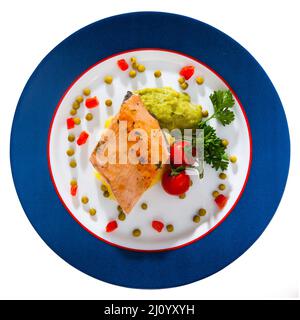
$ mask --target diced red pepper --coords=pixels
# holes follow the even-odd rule
[[[223,209],[225,206],[228,200],[228,198],[222,194],[218,195],[215,199],[215,201],[219,209]]]
[[[156,231],[161,232],[164,227],[164,224],[162,222],[158,221],[152,221],[152,226]]]
[[[118,225],[116,221],[114,220],[112,221],[111,221],[107,224],[106,228],[106,232],[111,232],[115,230],[116,228],[117,230]]]
[[[71,187],[71,191],[70,191],[72,196],[76,196],[78,187],[78,185],[72,185]]]
[[[125,59],[121,59],[117,61],[117,63],[119,67],[122,71],[126,71],[127,70],[129,66],[127,62],[126,63]]]
[[[86,99],[85,103],[86,107],[90,109],[93,108],[97,107],[99,105],[99,101],[97,97],[95,96],[96,97],[88,98]]]
[[[86,131],[82,131],[77,140],[77,144],[80,145],[81,145],[85,144],[89,136],[89,135]]]
[[[186,66],[181,69],[180,74],[182,76],[187,80],[188,80],[193,76],[195,69],[195,67],[193,66]]]
[[[75,123],[73,118],[68,118],[67,121],[67,129],[73,129],[75,127]]]

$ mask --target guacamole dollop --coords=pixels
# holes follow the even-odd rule
[[[162,88],[147,88],[135,91],[135,93],[139,94],[145,106],[152,115],[159,121],[161,128],[165,128],[169,130],[172,130],[176,128],[181,129],[194,129],[202,118],[202,108],[200,105],[196,105],[191,102],[190,96],[186,93],[180,93],[170,87],[164,87]]]

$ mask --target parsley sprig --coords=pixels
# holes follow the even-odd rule
[[[217,136],[216,131],[212,126],[208,125],[205,123],[200,123],[199,128],[204,130],[204,159],[206,163],[207,163],[217,170],[221,169],[223,171],[227,170],[228,164],[229,163],[228,159],[228,155],[226,154],[225,147],[222,143],[222,140]]]
[[[214,113],[207,119],[203,122],[205,123],[212,119],[212,118],[216,118],[223,126],[230,124],[235,118],[234,112],[230,110],[234,105],[235,103],[232,93],[228,90],[217,90],[219,91],[215,91],[210,95],[210,99],[213,105],[214,109]]]
[[[217,119],[223,126],[230,124],[235,118],[233,111],[229,110],[234,106],[235,102],[232,93],[228,90],[218,90],[210,95],[210,99],[213,105],[214,109],[214,113],[207,119],[199,123],[199,128],[204,130],[204,158],[205,162],[209,164],[217,170],[221,169],[223,171],[227,170],[228,164],[229,163],[228,156],[225,150],[227,148],[222,144],[222,140],[217,136],[216,131],[213,127],[206,123],[213,118]]]

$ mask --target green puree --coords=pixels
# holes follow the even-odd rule
[[[182,129],[196,128],[197,124],[202,120],[202,108],[200,105],[196,105],[192,103],[189,95],[185,93],[180,93],[169,87],[164,87],[162,88],[147,88],[135,91],[135,93],[139,94],[144,104],[148,110],[159,122],[161,127],[170,130],[177,128]]]

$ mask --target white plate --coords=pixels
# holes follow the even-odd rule
[[[202,237],[212,230],[223,221],[233,208],[241,195],[247,179],[251,156],[251,143],[246,117],[241,105],[237,100],[234,109],[236,119],[231,125],[223,127],[213,120],[209,123],[216,128],[219,136],[229,140],[228,153],[237,155],[239,161],[235,164],[230,164],[227,173],[228,177],[225,181],[218,179],[218,172],[206,165],[204,178],[200,181],[196,176],[192,177],[193,185],[188,192],[185,199],[180,199],[166,194],[159,183],[147,190],[132,211],[123,222],[118,221],[119,228],[111,233],[105,233],[105,226],[111,220],[117,219],[117,202],[103,197],[100,187],[101,183],[95,176],[94,169],[89,161],[89,157],[98,141],[106,119],[117,112],[127,91],[150,87],[170,86],[179,91],[178,80],[178,72],[185,65],[195,65],[195,75],[203,76],[205,80],[204,85],[198,86],[192,78],[189,82],[189,87],[186,91],[190,95],[193,102],[202,105],[210,114],[214,111],[208,96],[215,90],[228,88],[225,82],[214,72],[206,66],[189,57],[171,51],[152,50],[138,50],[119,54],[100,62],[84,73],[68,90],[57,107],[50,130],[49,139],[49,164],[53,182],[60,198],[71,215],[86,229],[98,238],[118,246],[135,250],[164,250],[177,248],[190,243]],[[82,104],[77,116],[82,119],[81,125],[72,130],[67,130],[66,123],[72,103],[77,96],[82,94],[82,89],[88,87],[92,90],[91,96],[97,96],[100,101],[100,108],[88,109]],[[135,79],[129,78],[128,71],[122,72],[117,66],[117,60],[124,58],[128,61],[133,56],[137,57],[138,61],[146,66],[146,71],[138,74]],[[229,197],[228,202],[224,209],[220,211],[215,204],[211,194],[217,188],[220,183],[225,183],[227,187],[223,194]],[[91,134],[87,143],[80,147],[73,143],[68,142],[67,137],[72,131],[77,137],[83,129]],[[174,230],[171,234],[164,229],[160,234],[151,227],[152,220],[160,220],[166,224],[173,224]],[[77,168],[73,169],[69,167],[70,158],[66,154],[66,150],[72,145],[76,151],[74,157],[77,162]],[[79,187],[76,198],[71,197],[69,181],[73,178],[77,178]],[[194,223],[192,219],[200,207],[208,211],[199,224]],[[113,85],[106,85],[102,79],[108,74],[113,76]],[[92,112],[95,118],[88,123],[83,116],[88,112]],[[137,238],[131,235],[134,228],[139,228],[142,232],[141,236]],[[89,205],[82,205],[80,200],[83,195],[89,196]],[[103,102],[108,98],[112,99],[114,105],[108,109]],[[88,212],[89,207],[95,207],[98,213],[92,218]],[[162,78],[156,79],[153,75],[154,70],[162,70]],[[148,205],[148,210],[142,210],[140,206],[145,201]]]

